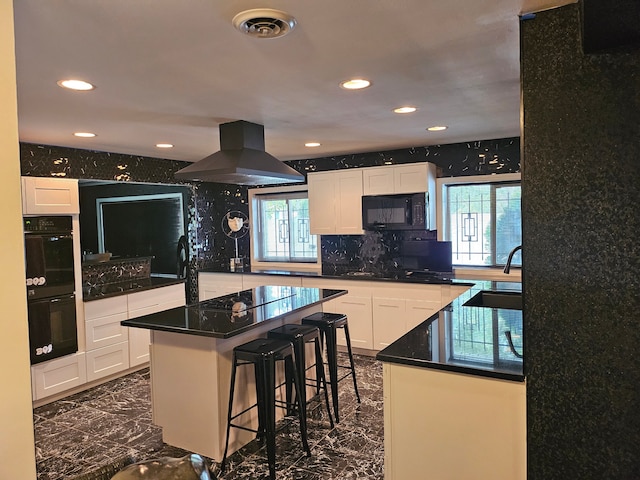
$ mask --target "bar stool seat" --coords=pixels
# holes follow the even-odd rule
[[[268,338],[274,338],[289,341],[293,344],[297,370],[299,377],[299,384],[302,386],[300,394],[302,404],[307,406],[308,402],[306,395],[307,379],[306,374],[307,370],[316,367],[316,377],[313,386],[316,387],[316,395],[319,394],[319,389],[322,388],[324,392],[325,401],[331,428],[333,428],[334,424],[330,409],[326,380],[323,365],[322,351],[320,341],[320,331],[317,327],[310,325],[288,324],[275,328],[268,332]],[[314,342],[315,358],[315,363],[309,367],[306,366],[306,358],[305,345],[310,342]],[[291,399],[291,387],[293,382],[291,378],[286,378],[286,396],[288,404],[292,404]],[[317,368],[319,366],[323,368]]]
[[[334,411],[336,422],[339,423],[338,392],[338,382],[349,376],[353,379],[355,393],[358,403],[361,402],[357,386],[355,370],[347,319],[346,314],[326,312],[317,312],[302,319],[302,324],[314,326],[320,330],[320,340],[322,345],[326,336],[327,356],[327,362],[329,370],[329,382],[331,386]],[[344,329],[345,336],[350,364],[347,366],[338,364],[337,353],[337,331],[338,327]],[[338,368],[348,369],[350,371],[341,377],[338,377]]]
[[[277,387],[276,382],[275,366],[277,361],[284,361],[286,374],[294,380],[296,404],[303,447],[309,457],[311,454],[308,442],[306,424],[306,414],[300,393],[303,388],[299,381],[299,375],[297,371],[293,344],[289,341],[277,339],[259,338],[233,348],[233,357],[229,401],[225,449],[221,466],[221,472],[225,470],[229,441],[229,435],[231,427],[238,428],[256,433],[259,438],[264,435],[266,441],[269,470],[271,480],[275,480],[275,443],[276,423],[275,410],[276,406],[290,410],[290,406],[285,402],[276,400],[275,393]],[[236,373],[237,368],[244,365],[254,365],[257,403],[234,415],[232,413]],[[233,420],[256,406],[258,410],[258,429],[254,430],[241,425],[232,424]]]

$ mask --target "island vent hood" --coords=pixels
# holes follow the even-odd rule
[[[246,121],[235,121],[219,125],[221,150],[176,172],[175,178],[182,180],[245,185],[262,185],[301,182],[305,180],[304,176],[271,155],[265,152],[264,126]]]

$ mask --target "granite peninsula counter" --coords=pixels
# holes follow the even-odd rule
[[[303,317],[322,310],[322,303],[346,294],[345,290],[267,285],[226,295],[201,302],[121,322],[123,326],[151,329],[151,374],[153,422],[162,428],[164,442],[221,461],[225,442],[227,412],[233,347],[264,335],[271,329],[287,323],[299,323]],[[238,370],[234,403],[240,412],[256,402],[253,372],[246,368]],[[229,445],[231,453],[252,440],[255,434],[239,429],[232,429]],[[254,409],[235,420],[250,428],[257,427],[257,413]]]

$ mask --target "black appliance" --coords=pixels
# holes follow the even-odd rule
[[[30,351],[31,363],[34,364],[76,352],[78,348],[74,288],[74,266],[72,220],[70,216],[24,217],[26,287],[27,291]]]
[[[29,301],[28,306],[30,357],[32,365],[55,358],[74,353],[78,350],[75,301],[75,294],[67,295]]]
[[[429,230],[430,220],[428,216],[428,192],[412,194],[378,195],[362,196],[362,218],[364,230]]]
[[[404,269],[411,273],[411,276],[416,278],[431,273],[444,274],[450,274],[453,272],[452,257],[452,241],[420,240],[404,240],[401,245],[401,262]]]

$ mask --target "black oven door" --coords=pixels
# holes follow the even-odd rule
[[[28,303],[29,337],[31,365],[77,352],[78,348],[75,301],[75,294],[32,301]]]
[[[25,257],[27,298],[31,300],[73,293],[74,289],[73,238],[71,233],[27,233],[25,235]]]

